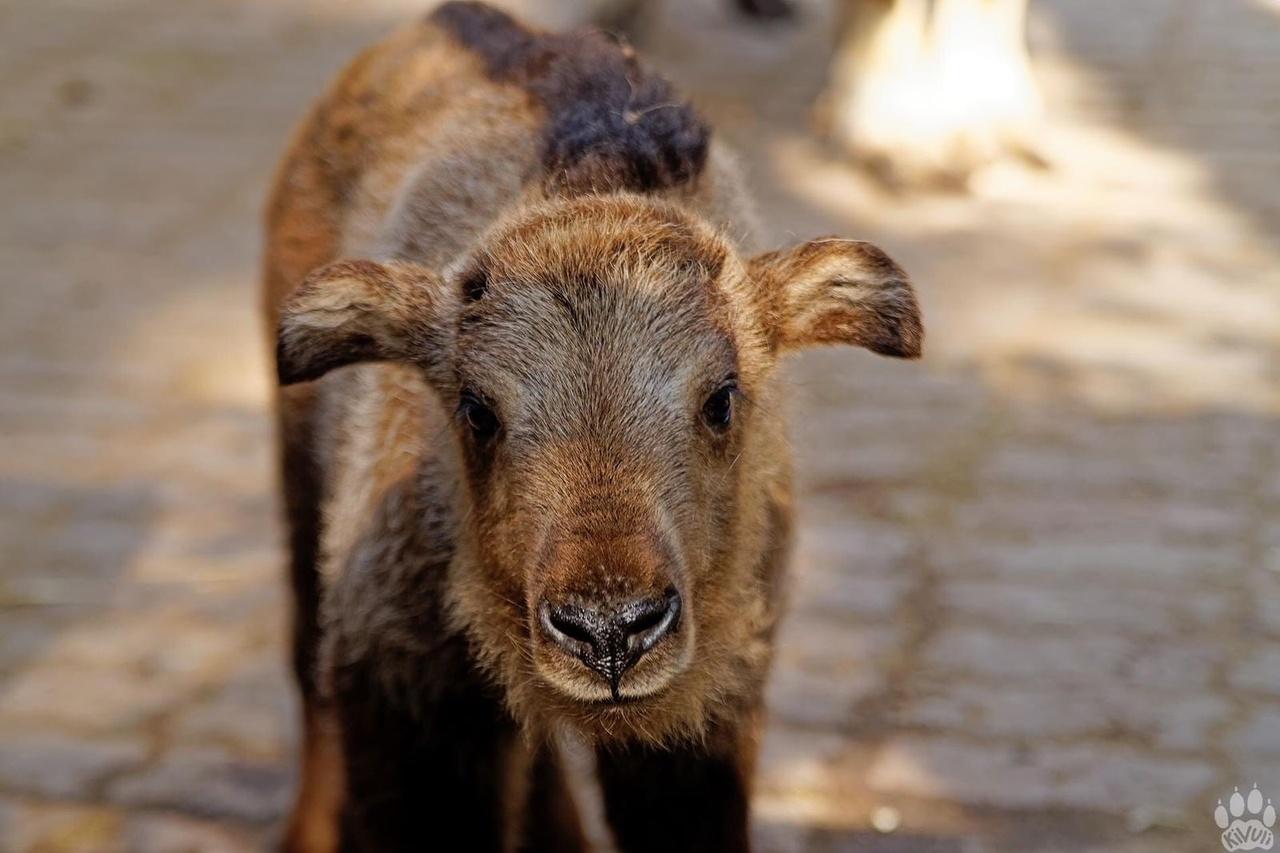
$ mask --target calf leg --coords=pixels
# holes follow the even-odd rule
[[[386,853],[398,851],[455,850],[500,853],[509,834],[507,807],[510,784],[509,762],[517,734],[499,699],[479,677],[433,661],[425,672],[421,695],[391,696],[375,667],[388,665],[384,658],[347,664],[334,671],[334,702],[340,722],[347,781],[343,817],[342,850]]]
[[[540,746],[534,756],[527,781],[528,787],[521,837],[518,846],[519,853],[583,853],[591,849],[582,829],[572,791],[557,746],[550,742]]]
[[[301,775],[298,793],[285,836],[283,848],[291,853],[331,853],[337,847],[337,825],[342,785],[341,757],[335,726],[317,690],[317,668],[319,588],[318,563],[320,533],[321,477],[313,455],[311,388],[282,389],[278,407],[285,517],[289,551],[289,579],[292,592],[292,661],[302,705]]]
[[[304,712],[303,722],[301,776],[297,801],[286,832],[284,848],[287,853],[332,853],[338,849],[338,828],[343,788],[343,770],[340,737],[331,710],[313,702]]]
[[[700,745],[680,745],[667,748],[636,745],[620,748],[602,748],[598,754],[599,776],[604,795],[607,817],[619,849],[625,853],[652,851],[749,851],[748,822],[749,779],[754,761],[754,736],[722,727]]]

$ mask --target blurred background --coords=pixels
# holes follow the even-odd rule
[[[794,363],[802,522],[792,611],[783,633],[756,798],[756,838],[762,851],[1101,851],[1177,853],[1220,849],[1212,808],[1237,787],[1280,796],[1280,4],[1272,0],[1032,0],[1025,28],[1018,0],[854,0],[606,2],[504,2],[546,24],[606,20],[683,87],[741,152],[769,245],[827,233],[877,241],[915,276],[929,329],[924,364],[893,364],[858,352],[819,351]],[[251,850],[269,844],[292,792],[295,709],[283,648],[285,614],[263,331],[255,310],[262,198],[290,127],[354,51],[430,6],[415,0],[10,0],[0,8],[0,709],[0,851]]]

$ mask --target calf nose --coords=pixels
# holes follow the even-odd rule
[[[662,639],[678,626],[682,603],[679,593],[669,589],[664,597],[627,601],[615,606],[596,608],[565,604],[556,605],[544,600],[539,609],[540,621],[545,632],[550,639],[609,681],[615,701],[620,699],[619,688],[621,676]]]

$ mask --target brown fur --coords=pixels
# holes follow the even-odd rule
[[[743,255],[749,217],[729,161],[694,114],[623,47],[597,34],[543,36],[477,4],[450,4],[364,53],[336,82],[297,134],[277,182],[268,218],[267,316],[276,328],[282,434],[297,595],[296,657],[309,719],[337,719],[342,749],[325,750],[309,722],[307,773],[340,755],[346,776],[343,843],[372,850],[444,842],[451,820],[510,824],[520,814],[528,830],[465,835],[469,849],[555,846],[530,809],[550,810],[546,796],[518,805],[512,775],[557,773],[550,733],[565,727],[596,746],[609,819],[623,849],[647,849],[654,826],[637,807],[672,810],[670,849],[743,848],[748,784],[790,527],[790,477],[777,366],[781,354],[811,344],[852,343],[889,355],[918,356],[921,334],[916,301],[902,271],[877,248],[851,241],[825,240],[751,258]],[[548,638],[536,615],[545,601],[592,607],[674,593],[683,601],[678,622],[611,687]],[[637,790],[674,773],[713,791],[693,814],[678,780],[642,797]],[[706,422],[703,406],[728,381],[733,384],[731,422],[722,428]],[[314,828],[334,806],[327,797],[303,796],[293,826]],[[468,400],[493,410],[496,435],[471,430]],[[434,822],[410,819],[426,802],[441,810]],[[297,849],[325,849],[298,830],[290,840]],[[455,779],[444,768],[465,758],[467,770]],[[309,776],[303,791],[329,790]]]

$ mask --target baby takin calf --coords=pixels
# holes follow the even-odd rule
[[[450,3],[365,52],[341,74],[299,129],[277,178],[268,216],[264,305],[277,342],[280,434],[295,597],[294,652],[305,712],[302,785],[285,843],[291,850],[572,850],[586,843],[575,802],[593,801],[621,851],[747,850],[748,795],[789,538],[792,499],[779,363],[786,354],[813,344],[853,344],[887,356],[917,357],[922,333],[916,300],[903,272],[875,246],[832,237],[757,255],[746,249],[747,207],[728,156],[695,112],[621,43],[597,31],[540,34],[479,3]],[[568,783],[564,743],[592,765],[590,798]]]

